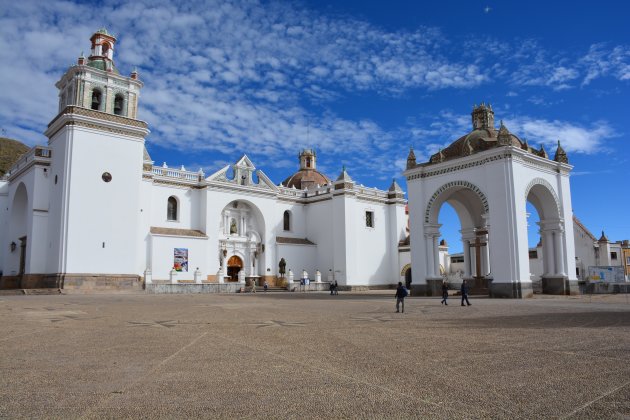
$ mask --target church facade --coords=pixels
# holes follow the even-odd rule
[[[45,133],[49,140],[47,146],[37,146],[20,159],[0,183],[1,287],[59,287],[67,290],[122,289],[141,289],[145,283],[197,283],[213,285],[276,282],[280,273],[280,261],[285,262],[286,278],[292,273],[297,281],[305,270],[311,280],[336,281],[343,287],[387,287],[405,278],[397,246],[405,237],[406,222],[404,193],[394,180],[388,192],[356,184],[344,168],[334,181],[317,170],[317,152],[309,149],[299,152],[299,170],[277,185],[246,156],[212,174],[154,164],[144,144],[150,128],[137,117],[140,91],[143,85],[135,71],[128,77],[120,75],[113,60],[116,38],[102,29],[92,36],[91,56],[79,58],[77,64],[69,68],[56,85],[59,90],[59,109]]]

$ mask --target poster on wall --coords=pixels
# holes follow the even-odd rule
[[[174,248],[174,264],[173,266],[176,271],[181,272],[188,272],[188,248]]]
[[[592,282],[615,283],[620,283],[625,282],[624,270],[622,266],[588,266],[589,274],[589,280]]]

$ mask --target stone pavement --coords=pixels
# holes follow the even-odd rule
[[[185,417],[232,418],[618,418],[630,416],[630,304],[625,296],[545,297],[523,300],[471,299],[472,306],[463,308],[453,297],[448,307],[441,306],[438,298],[407,298],[405,314],[394,314],[394,291],[363,293],[341,293],[338,297],[322,293],[199,295],[98,295],[0,296],[0,418],[178,418]]]

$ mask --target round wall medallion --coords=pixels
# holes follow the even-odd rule
[[[105,182],[110,182],[112,179],[112,175],[108,172],[104,172],[102,175],[102,180]]]

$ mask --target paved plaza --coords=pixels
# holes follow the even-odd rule
[[[0,418],[179,418],[184,417],[239,418],[621,418],[630,416],[630,305],[627,296],[563,297],[539,297],[525,300],[471,299],[471,307],[461,307],[454,297],[446,308],[435,298],[407,298],[405,313],[394,313],[394,291],[332,295],[324,293],[270,293],[219,295],[154,295],[134,294],[102,295],[0,296],[0,388]]]

